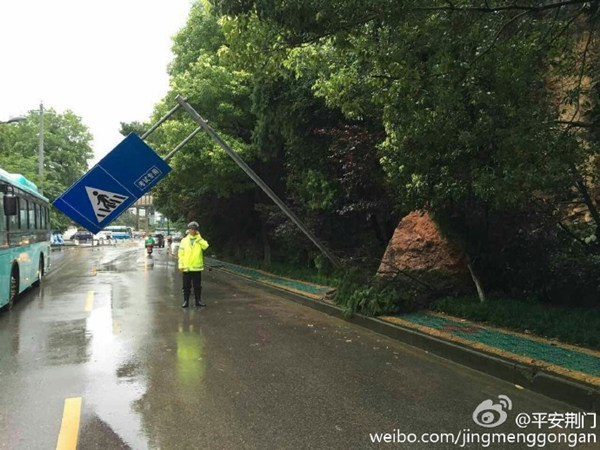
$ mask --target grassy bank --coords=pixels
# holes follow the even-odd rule
[[[309,282],[326,286],[336,286],[339,282],[339,278],[336,273],[326,274],[313,267],[300,267],[278,262],[272,262],[269,266],[265,265],[263,261],[259,260],[238,259],[229,257],[222,260],[235,264],[241,265],[250,268],[261,270],[276,275],[296,280]]]

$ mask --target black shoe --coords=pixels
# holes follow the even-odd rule
[[[204,307],[208,306],[200,301],[197,301],[195,304],[195,306],[199,308],[202,307]]]
[[[182,308],[187,308],[189,305],[189,301],[184,301],[183,305],[182,303]]]

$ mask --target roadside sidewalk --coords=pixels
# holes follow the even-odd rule
[[[526,334],[516,332],[433,312],[420,312],[374,318],[355,316],[350,321],[442,357],[487,373],[517,385],[578,406],[587,410],[600,411],[600,352]],[[326,297],[333,288],[282,277],[259,270],[207,258],[209,266],[288,292],[299,298],[292,299],[342,318],[341,309]]]

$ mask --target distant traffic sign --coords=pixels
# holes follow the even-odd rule
[[[95,234],[117,218],[132,204],[139,198],[150,190],[161,179],[169,173],[171,169],[155,152],[136,135],[131,133],[95,166],[52,203],[54,206],[73,220]]]

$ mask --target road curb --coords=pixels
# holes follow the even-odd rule
[[[345,317],[341,309],[337,306],[246,277],[223,268],[213,267],[215,269],[250,281],[275,292],[288,299],[373,331],[443,358],[479,371],[530,390],[581,408],[587,411],[600,412],[600,389],[594,386],[564,378],[534,366],[493,355],[430,335],[423,332],[398,325],[380,319],[357,315],[351,318]]]

